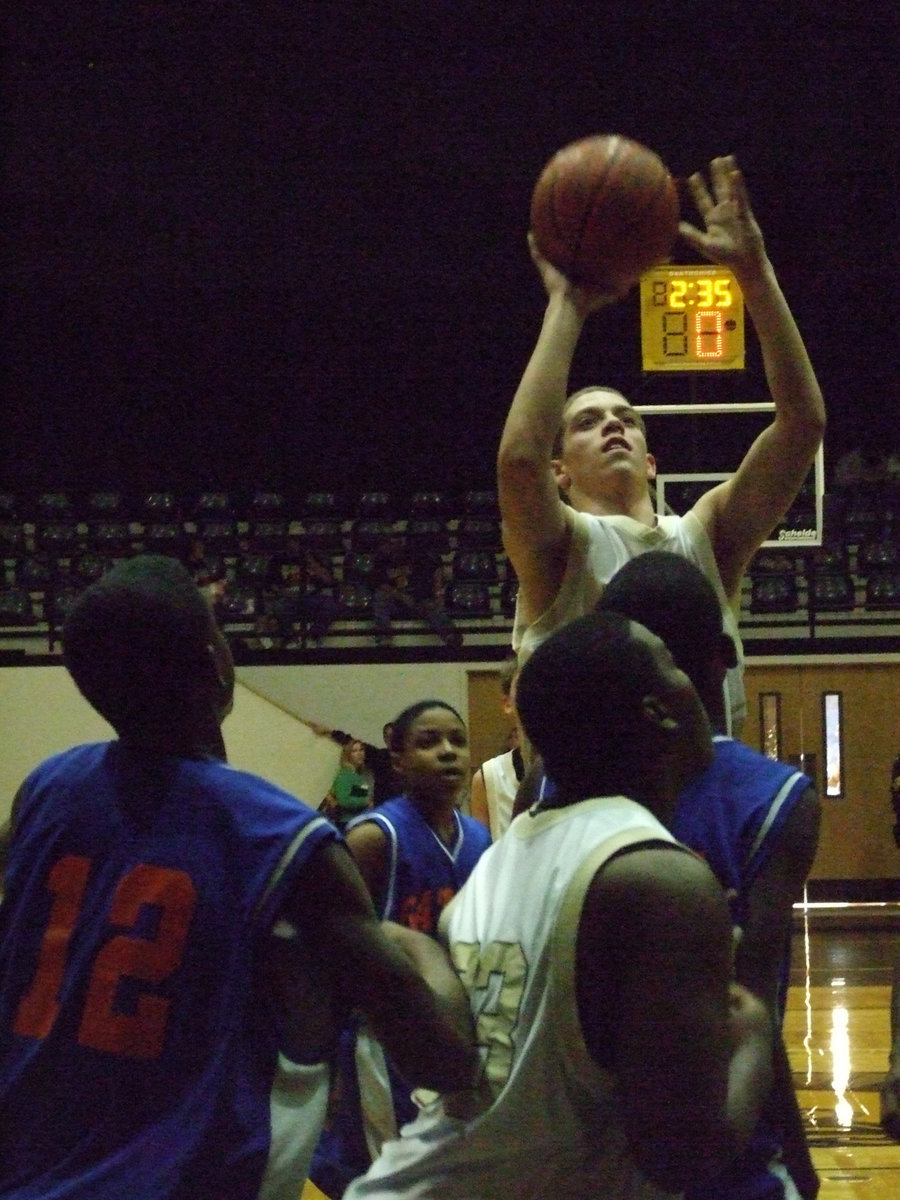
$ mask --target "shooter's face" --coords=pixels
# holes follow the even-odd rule
[[[562,454],[554,465],[559,486],[566,492],[573,487],[587,495],[602,494],[604,482],[619,473],[626,472],[648,481],[655,477],[655,461],[647,450],[646,437],[641,417],[620,393],[599,388],[576,397],[564,412],[563,423]]]

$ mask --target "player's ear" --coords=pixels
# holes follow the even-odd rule
[[[657,464],[655,458],[652,454],[648,453],[647,456],[647,477],[649,482],[655,480],[657,473]]]
[[[642,697],[641,708],[643,719],[659,730],[665,733],[670,733],[678,730],[680,726],[678,721],[672,714],[668,706],[656,695],[649,694]]]
[[[551,459],[551,465],[557,486],[562,492],[567,492],[571,485],[571,478],[565,469],[561,459]]]

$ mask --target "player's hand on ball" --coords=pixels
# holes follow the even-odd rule
[[[625,296],[632,286],[631,281],[627,285],[579,286],[575,284],[543,257],[539,250],[533,233],[529,232],[528,243],[532,259],[537,267],[548,296],[559,292],[567,295],[581,314],[585,315],[615,302]]]
[[[711,160],[708,185],[703,173],[698,172],[689,177],[688,184],[694,203],[705,225],[705,232],[686,221],[680,221],[679,234],[691,247],[713,262],[734,267],[757,264],[765,260],[765,249],[762,233],[752,211],[744,179],[734,157],[729,155]]]

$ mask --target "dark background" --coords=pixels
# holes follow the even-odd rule
[[[502,419],[539,327],[544,297],[524,246],[530,193],[538,173],[556,148],[587,133],[619,131],[652,145],[680,176],[731,150],[741,160],[774,263],[809,344],[829,404],[828,458],[865,441],[900,450],[897,410],[897,6],[894,2],[594,4],[343,3],[28,1],[7,9],[2,81],[4,304],[0,486],[15,489],[277,487],[294,493],[324,487],[405,491],[429,487],[491,487]],[[579,352],[572,386],[599,379],[626,387],[637,401],[686,400],[686,377],[641,377],[636,298],[592,321]],[[697,383],[751,399],[765,399],[756,353],[744,374]]]

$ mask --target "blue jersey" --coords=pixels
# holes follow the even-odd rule
[[[271,1159],[286,1148],[273,1145],[269,1102],[278,1066],[275,1013],[258,977],[257,959],[280,908],[312,852],[338,835],[325,819],[267,782],[214,761],[141,757],[115,742],[75,748],[46,762],[29,777],[20,794],[0,916],[0,1193],[8,1200],[35,1200],[51,1196],[73,1200],[236,1200],[274,1194],[266,1179]]]
[[[410,799],[401,795],[354,819],[347,831],[367,822],[376,822],[386,835],[389,847],[387,876],[382,894],[374,899],[380,917],[435,936],[442,911],[468,877],[481,855],[491,844],[490,832],[478,821],[454,810],[455,838],[451,847],[443,843]],[[337,1200],[352,1179],[367,1170],[380,1144],[416,1115],[408,1086],[384,1059],[378,1046],[366,1031],[354,1027],[342,1035],[335,1071],[328,1123],[314,1155],[310,1178],[328,1197]]]
[[[730,905],[735,925],[744,925],[747,914],[747,892],[768,860],[788,816],[800,796],[812,785],[811,780],[796,768],[771,759],[728,737],[716,736],[714,762],[684,789],[670,827],[675,836],[705,859],[724,888],[736,893]],[[685,1200],[783,1200],[794,1195],[793,1185],[779,1161],[780,1135],[762,1118],[742,1154],[713,1185],[688,1190]],[[781,985],[782,1010],[788,981],[789,945],[785,945]]]
[[[412,802],[406,796],[399,796],[355,819],[349,828],[354,828],[368,821],[378,824],[387,835],[389,846],[389,866],[383,894],[374,900],[380,917],[431,935],[436,933],[441,912],[468,877],[481,855],[491,843],[490,834],[480,822],[455,810],[453,816],[457,834],[452,846],[445,845]]]
[[[706,770],[689,783],[682,793],[670,828],[677,838],[706,860],[722,886],[737,894],[732,901],[732,916],[735,924],[744,925],[746,917],[746,893],[767,861],[789,814],[797,800],[812,784],[810,779],[796,768],[767,757],[736,740],[718,735],[714,739],[714,760]]]

